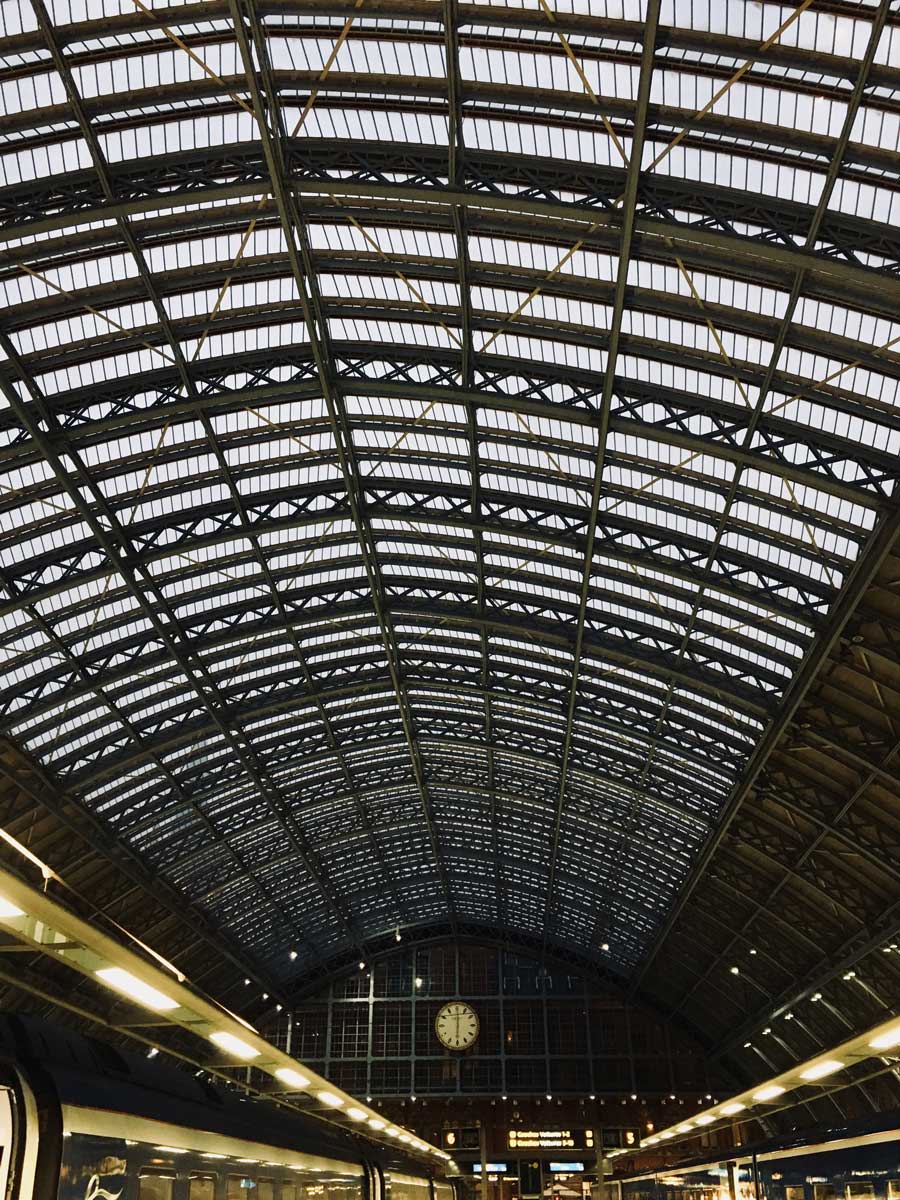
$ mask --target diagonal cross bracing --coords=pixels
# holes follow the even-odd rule
[[[279,142],[281,127],[276,92],[269,76],[265,38],[252,4],[231,0],[230,9],[266,157],[272,188],[285,237],[293,275],[304,316],[324,398],[329,411],[342,472],[365,565],[366,574],[388,662],[388,666],[424,814],[432,855],[450,915],[455,909],[440,848],[439,839],[414,728],[411,710],[401,682],[399,652],[385,604],[373,535],[365,513],[364,490],[355,458],[347,413],[338,389],[329,348],[328,324],[318,293],[307,239],[297,205],[283,184],[283,159]]]

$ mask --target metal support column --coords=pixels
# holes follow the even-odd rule
[[[489,1200],[488,1192],[486,1128],[483,1122],[479,1122],[479,1138],[481,1170],[481,1200]]]

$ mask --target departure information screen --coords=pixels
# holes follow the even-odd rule
[[[511,1149],[532,1150],[561,1150],[566,1149],[593,1150],[595,1146],[595,1133],[593,1129],[576,1128],[572,1129],[550,1129],[534,1130],[510,1129],[507,1135],[507,1147]],[[604,1128],[598,1132],[604,1148],[623,1148],[638,1147],[640,1139],[639,1130],[632,1128]]]

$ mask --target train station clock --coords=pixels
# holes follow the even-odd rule
[[[435,1032],[442,1045],[451,1050],[466,1050],[477,1040],[479,1032],[479,1018],[471,1006],[461,1001],[451,1001],[441,1007],[435,1019]]]

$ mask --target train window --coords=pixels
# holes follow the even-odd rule
[[[900,1180],[887,1180],[887,1196],[888,1200],[900,1200]]]
[[[188,1200],[215,1200],[215,1186],[216,1180],[215,1176],[209,1175],[192,1175],[190,1179]]]
[[[279,1192],[279,1200],[300,1200],[300,1185],[294,1182],[282,1183]]]
[[[863,1180],[845,1184],[845,1194],[846,1200],[874,1200],[875,1194],[874,1182],[870,1180]]]
[[[836,1192],[833,1184],[815,1183],[813,1190],[813,1200],[835,1200]]]
[[[175,1177],[174,1173],[142,1171],[139,1177],[139,1200],[173,1200]]]
[[[275,1200],[275,1188],[274,1181],[270,1179],[259,1179],[257,1182],[257,1188],[253,1195],[253,1200]]]
[[[784,1192],[785,1200],[804,1200],[804,1187],[795,1185],[785,1185]]]

